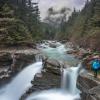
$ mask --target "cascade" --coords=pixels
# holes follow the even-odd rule
[[[26,90],[30,87],[31,87],[31,83],[30,83],[33,78],[34,78],[35,74],[41,72],[42,66],[42,62],[37,62],[27,67],[14,78],[11,82],[12,83],[10,83],[0,90],[0,100],[19,100],[19,99],[23,93],[25,93]]]
[[[34,93],[29,96],[26,100],[79,100],[80,98],[79,92],[80,93],[78,89],[76,87],[76,83],[80,68],[81,68],[81,62],[77,67],[73,67],[65,69],[64,70],[62,75],[62,79],[61,88],[59,89],[55,89],[43,91],[38,93]]]

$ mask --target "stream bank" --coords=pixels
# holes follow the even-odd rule
[[[31,94],[35,92],[40,92],[41,91],[50,89],[55,88],[60,88],[61,86],[60,87],[61,83],[61,74],[60,67],[62,67],[58,65],[60,65],[58,61],[54,60],[52,63],[52,60],[48,59],[46,62],[46,66],[43,67],[45,68],[43,68],[41,73],[37,73],[32,81],[31,80],[32,87],[26,91],[26,93],[22,95],[23,96],[19,99],[21,100],[25,100],[25,98],[26,98]]]
[[[92,74],[88,72],[89,73],[84,73],[79,75],[77,81],[77,87],[82,91],[81,96],[82,100],[100,100],[100,79],[98,78],[94,78]]]
[[[20,100],[26,100],[24,99],[32,93],[44,90],[46,90],[54,88],[60,88],[61,78],[61,70],[65,65],[64,66],[60,63],[57,61],[53,59],[45,59],[46,65],[47,66],[43,68],[41,73],[37,73],[32,81],[31,80],[32,87],[27,90],[25,94],[23,94]],[[2,66],[0,67],[3,68],[7,68],[11,70],[10,68],[13,64],[14,66],[13,71],[17,72],[21,71],[24,67],[33,63],[36,62],[36,54],[37,56],[40,52],[40,51],[32,49],[27,49],[29,50],[15,50],[5,51],[1,52],[1,62],[0,62]],[[87,77],[83,75],[79,75],[77,82],[77,87],[82,91],[81,98],[82,96],[82,100],[100,100],[98,99],[99,97],[99,92],[100,90],[98,90],[99,84],[97,84],[93,81],[96,79],[92,79],[92,80],[90,79],[94,77],[93,76],[89,77]],[[89,89],[89,92],[83,91],[86,90],[84,88],[86,88],[87,90],[87,86],[93,86],[88,88]],[[12,55],[14,55],[12,54],[18,55],[13,59]],[[93,92],[90,92],[91,91],[96,91],[97,94],[93,94]],[[62,45],[60,51],[61,51],[60,54],[62,54],[62,50],[61,52],[62,48],[63,50]],[[66,67],[70,67],[67,64],[66,62],[66,66]],[[54,46],[52,50],[55,50],[55,48]],[[58,52],[57,56],[58,58],[58,54],[59,54]],[[7,79],[8,78],[4,79],[7,80]],[[95,99],[93,98],[96,97]],[[59,49],[58,47],[57,49]],[[46,58],[45,56],[44,58]],[[10,73],[12,73],[11,71]],[[85,87],[83,88],[81,87]],[[3,58],[5,59],[2,59]],[[12,74],[11,75],[12,77]],[[92,81],[89,81],[90,80]],[[99,83],[99,80],[98,81]],[[94,84],[91,84],[92,83]]]
[[[73,63],[71,64],[73,65],[74,62],[78,60],[73,61],[75,60],[74,59],[72,55],[65,56],[67,55],[65,51],[66,51],[64,46],[63,45],[57,46],[56,47],[56,43],[53,47],[53,43],[51,43],[50,44],[50,46],[49,43],[45,43],[45,44],[40,45],[39,47],[42,47],[43,49],[42,51],[47,53],[43,53],[44,55],[45,56],[46,54],[46,57],[44,57],[46,59],[43,59],[43,63],[45,63],[41,73],[36,74],[35,78],[31,81],[32,87],[25,92],[27,93],[23,94],[23,96],[19,99],[21,100],[25,100],[25,98],[26,98],[32,94],[32,93],[39,92],[44,91],[42,90],[56,89],[58,88],[59,89],[61,88],[62,74],[61,76],[64,67],[65,68],[71,67],[71,65],[67,65],[69,64],[67,63],[69,61]],[[69,60],[67,62],[66,58]],[[57,44],[59,44],[58,42]],[[48,44],[49,46],[48,48]],[[63,62],[64,60],[64,64]],[[58,57],[55,57],[56,56]],[[66,64],[65,62],[66,61]],[[52,46],[51,45],[52,44]]]
[[[1,50],[0,53],[0,86],[1,86],[8,83],[12,78],[13,77],[19,72],[22,71],[23,68],[35,62],[36,62],[35,56],[40,53],[39,52],[39,51],[35,49],[19,50],[13,49],[15,50],[10,49],[12,50]]]

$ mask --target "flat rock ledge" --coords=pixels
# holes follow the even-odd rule
[[[79,90],[80,89],[82,91],[81,96],[82,100],[100,100],[100,79],[97,79],[92,76],[88,74],[84,73],[84,74],[79,75],[77,82],[77,86]]]
[[[36,60],[35,56],[40,53],[38,50],[32,49],[29,49],[25,50],[1,50],[0,53],[0,86],[1,86],[8,82],[11,78],[12,77],[19,72],[25,67],[35,62]]]

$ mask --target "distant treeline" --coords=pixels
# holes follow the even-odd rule
[[[38,5],[39,4],[33,1],[35,0],[0,0],[0,46],[3,45],[13,45],[26,44],[30,44],[37,40],[48,39],[68,40],[72,41],[74,43],[79,45],[83,47],[100,50],[100,0],[87,0],[87,1],[84,7],[81,11],[76,11],[75,8],[72,14],[67,21],[67,14],[69,14],[70,10],[69,8],[65,7],[64,7],[58,11],[57,11],[51,7],[48,10],[46,18],[41,23],[40,17],[40,13]]]

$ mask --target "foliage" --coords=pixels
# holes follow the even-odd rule
[[[40,23],[40,15],[38,7],[38,3],[32,2],[32,0],[0,0],[0,43],[3,44],[17,44],[25,42],[28,43],[32,43],[34,39],[35,41],[38,36],[39,36],[39,39],[41,34]]]
[[[71,17],[69,19],[67,23],[66,32],[66,34],[69,34],[65,37],[68,38],[72,41],[73,41],[73,43],[79,44],[79,45],[84,47],[93,49],[94,50],[100,50],[100,45],[99,47],[100,42],[99,37],[100,39],[100,0],[93,0],[89,1],[87,0],[87,1],[84,8],[83,7],[82,11],[76,12],[74,9],[74,12],[73,12]]]

